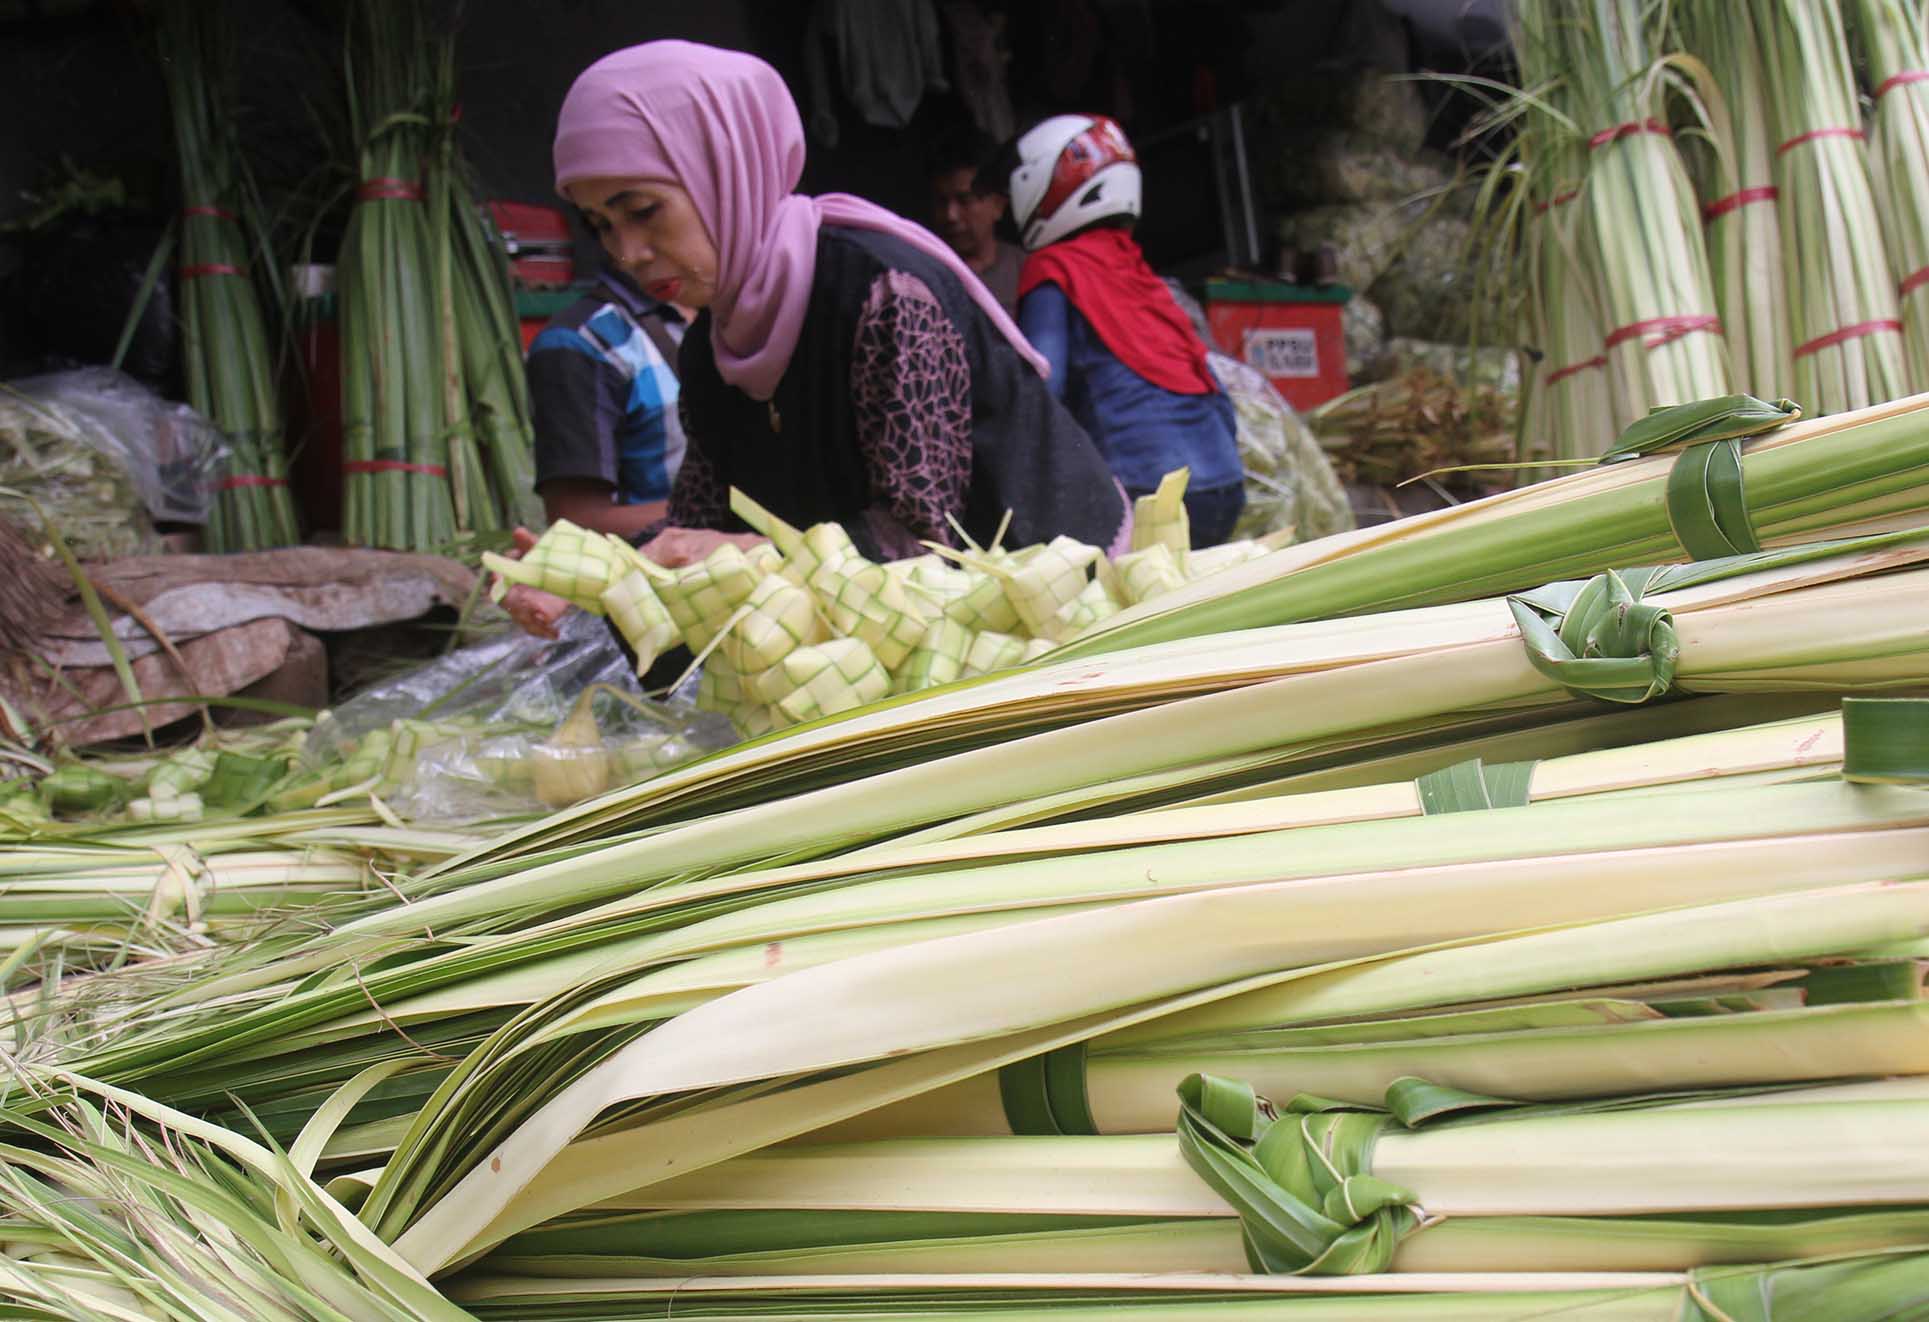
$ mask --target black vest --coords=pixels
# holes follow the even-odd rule
[[[721,380],[715,363],[708,312],[701,313],[679,349],[681,397],[689,431],[721,478],[798,527],[835,520],[861,539],[860,512],[873,503],[850,388],[854,344],[860,315],[876,279],[888,271],[905,272],[926,284],[964,340],[971,376],[973,471],[961,522],[974,539],[988,544],[1008,508],[1014,514],[1003,544],[1014,549],[1064,534],[1103,547],[1118,533],[1124,514],[1122,498],[1099,451],[942,262],[889,235],[828,225],[820,230],[812,289],[796,350],[768,405]]]

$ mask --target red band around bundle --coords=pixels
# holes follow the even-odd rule
[[[1793,349],[1793,357],[1799,358],[1862,336],[1884,332],[1902,333],[1902,322],[1892,319],[1881,319],[1868,321],[1843,328],[1807,342]]]
[[[287,479],[260,475],[234,475],[222,479],[218,485],[218,489],[224,491],[243,488],[260,487],[284,487],[288,485]]]
[[[448,470],[443,466],[386,460],[358,460],[343,462],[342,471],[349,474],[391,472],[417,473],[437,477],[448,477]]]
[[[1910,69],[1900,71],[1881,82],[1875,90],[1874,99],[1878,101],[1889,91],[1898,86],[1916,82],[1929,81],[1929,70],[1921,69]]]
[[[1760,202],[1777,200],[1779,190],[1773,186],[1759,186],[1743,189],[1716,200],[1703,208],[1702,215],[1705,224],[1745,205]]]
[[[1598,355],[1592,358],[1565,366],[1549,373],[1544,384],[1550,386],[1584,371],[1607,367],[1607,359],[1603,356]]]
[[[1535,214],[1542,214],[1557,206],[1567,203],[1578,196],[1578,188],[1558,194],[1548,201],[1537,202],[1533,205]]]
[[[1777,149],[1777,156],[1784,154],[1795,147],[1811,141],[1830,138],[1847,138],[1864,141],[1866,135],[1860,128],[1850,127],[1825,127],[1808,131],[1784,142]]]
[[[181,213],[183,217],[205,216],[234,222],[238,219],[235,214],[221,207],[212,205],[191,205],[183,208]]]
[[[1906,298],[1917,289],[1929,283],[1929,267],[1924,267],[1909,274],[1901,283],[1899,287],[1899,298]]]
[[[1660,121],[1652,118],[1644,121],[1623,123],[1595,133],[1588,141],[1589,150],[1597,149],[1625,137],[1643,134],[1655,134],[1666,137],[1671,136],[1671,130]]]
[[[1610,349],[1635,338],[1642,338],[1645,347],[1651,351],[1698,331],[1722,332],[1719,317],[1712,315],[1689,315],[1648,319],[1615,329],[1606,337],[1605,348]]]
[[[390,177],[378,177],[362,181],[356,192],[356,199],[360,201],[383,200],[408,200],[423,201],[427,195],[420,182]]]
[[[190,279],[208,276],[245,276],[243,269],[235,265],[222,263],[208,263],[184,266],[179,269],[180,278]]]

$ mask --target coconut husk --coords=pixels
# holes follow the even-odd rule
[[[40,555],[35,543],[10,522],[0,518],[0,652],[18,652],[30,646],[61,611],[73,585],[65,571]]]

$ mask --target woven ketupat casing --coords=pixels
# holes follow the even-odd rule
[[[777,669],[792,685],[791,692],[775,703],[779,711],[793,722],[802,722],[852,709],[889,695],[891,678],[868,646],[856,638],[832,639],[818,646],[796,648]]]
[[[804,533],[798,545],[783,556],[780,572],[800,586],[807,586],[820,568],[826,565],[833,565],[846,558],[859,554],[841,525],[828,523],[815,525]]]
[[[863,640],[887,670],[896,668],[919,642],[936,611],[915,598],[881,566],[853,555],[835,564],[822,565],[812,576],[809,587],[819,597],[834,632]]]
[[[964,671],[966,675],[984,674],[1016,664],[1024,659],[1027,641],[1014,635],[990,631],[981,631],[973,639],[965,658]]]
[[[1018,612],[1007,592],[1005,580],[994,573],[983,570],[971,570],[971,579],[964,592],[946,604],[943,614],[969,629],[1010,633],[1021,626]]]
[[[1181,468],[1165,474],[1154,494],[1138,498],[1135,503],[1132,545],[1134,552],[1157,546],[1167,547],[1182,567],[1190,546],[1189,518],[1183,499],[1189,480],[1189,468]]]
[[[773,668],[798,646],[818,643],[831,636],[809,592],[781,575],[769,574],[760,579],[743,605],[747,608],[722,638],[717,649],[739,673],[753,674]]]
[[[645,673],[659,656],[679,641],[681,632],[644,572],[633,567],[603,592],[601,602],[606,613],[635,653],[638,675]]]
[[[977,636],[972,630],[950,619],[940,619],[927,626],[924,636],[895,674],[893,692],[906,693],[954,681],[964,675],[966,659]]]
[[[1120,557],[1114,563],[1127,603],[1135,605],[1183,585],[1186,580],[1184,572],[1170,548],[1162,544],[1155,544]]]
[[[1061,535],[1043,546],[1029,548],[1015,557],[1019,564],[1006,577],[1006,591],[1028,633],[1041,637],[1058,637],[1060,610],[1078,598],[1090,580],[1090,567],[1101,554],[1100,549]]]
[[[670,581],[658,583],[658,594],[686,643],[698,650],[707,647],[724,629],[739,606],[746,602],[762,576],[739,547],[725,542],[699,563],[679,569]]]

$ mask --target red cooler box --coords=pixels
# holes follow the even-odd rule
[[[1202,301],[1210,329],[1222,347],[1262,371],[1295,409],[1310,409],[1348,390],[1341,311],[1352,295],[1347,287],[1332,285],[1314,287],[1267,281],[1246,281],[1216,278],[1207,280]]]

